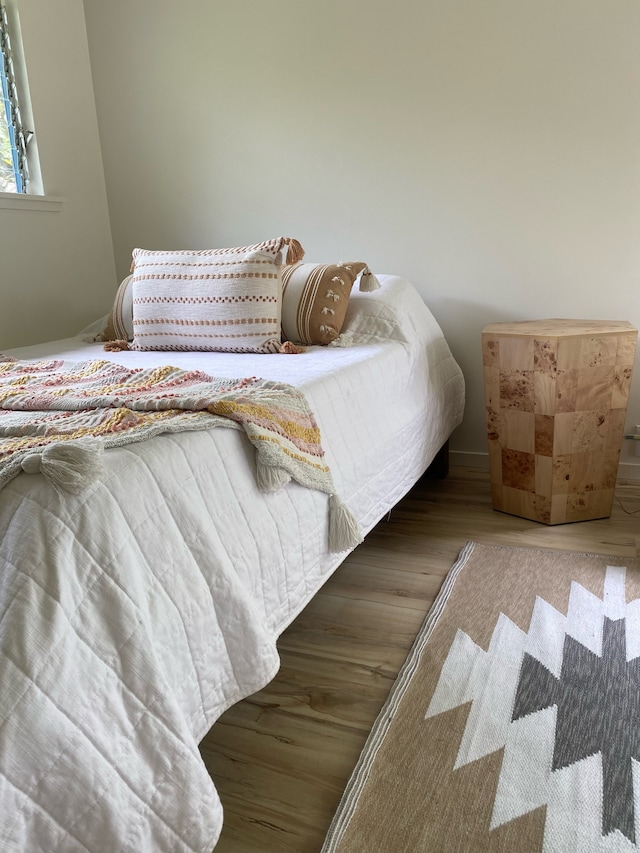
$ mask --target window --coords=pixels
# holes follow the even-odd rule
[[[4,4],[0,3],[0,192],[19,193],[26,193],[29,179],[27,157],[27,147],[33,134],[23,128],[16,84],[7,10]]]

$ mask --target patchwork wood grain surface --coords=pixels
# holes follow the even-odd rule
[[[493,508],[548,524],[556,524],[610,516],[623,436],[638,331],[627,321],[594,321],[554,319],[550,320],[489,324],[482,332],[483,369]]]

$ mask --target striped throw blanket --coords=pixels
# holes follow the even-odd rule
[[[355,519],[336,495],[331,473],[325,462],[319,429],[303,393],[291,385],[256,378],[230,379],[213,378],[200,371],[186,371],[169,365],[150,369],[131,369],[103,360],[73,362],[64,360],[22,361],[0,355],[0,488],[22,471],[43,473],[59,491],[79,491],[100,475],[103,449],[146,439],[161,433],[228,426],[243,430],[255,448],[257,486],[264,491],[276,491],[292,479],[306,487],[326,492],[329,498],[329,548],[333,551],[349,550],[362,539]]]

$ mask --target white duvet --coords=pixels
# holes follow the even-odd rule
[[[106,452],[104,477],[81,494],[60,496],[38,475],[21,474],[0,491],[0,851],[14,853],[208,853],[215,845],[222,826],[222,806],[198,751],[198,742],[226,708],[265,685],[278,670],[276,640],[345,556],[327,553],[327,495],[291,483],[278,493],[265,495],[255,487],[253,447],[239,430],[216,429],[162,436]],[[337,490],[366,532],[407,492],[460,421],[465,397],[462,376],[435,320],[413,288],[398,277],[380,276],[382,291],[353,295],[344,347],[314,348],[297,356],[202,353],[105,353],[100,344],[86,344],[79,338],[9,352],[22,359],[59,355],[67,359],[107,358],[134,367],[168,362],[225,377],[257,376],[300,385],[314,411]]]

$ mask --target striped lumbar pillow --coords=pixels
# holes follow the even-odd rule
[[[288,247],[289,261],[299,261],[304,253],[298,242],[289,238],[277,238],[250,246],[211,250],[152,251],[143,249],[134,249],[131,285],[133,297],[133,341],[130,348],[136,350],[188,350],[268,353],[280,351],[282,286],[281,277],[282,251]]]
[[[102,341],[122,340],[129,341],[133,340],[133,317],[132,294],[132,275],[128,275],[120,284],[110,313],[107,320],[107,324],[102,334]]]
[[[328,345],[339,336],[345,317],[350,293],[355,282],[360,275],[360,290],[369,292],[381,286],[364,262],[342,262],[337,264],[319,264],[299,263],[293,266],[284,266],[282,273],[283,292],[282,309],[282,338],[306,344]]]

